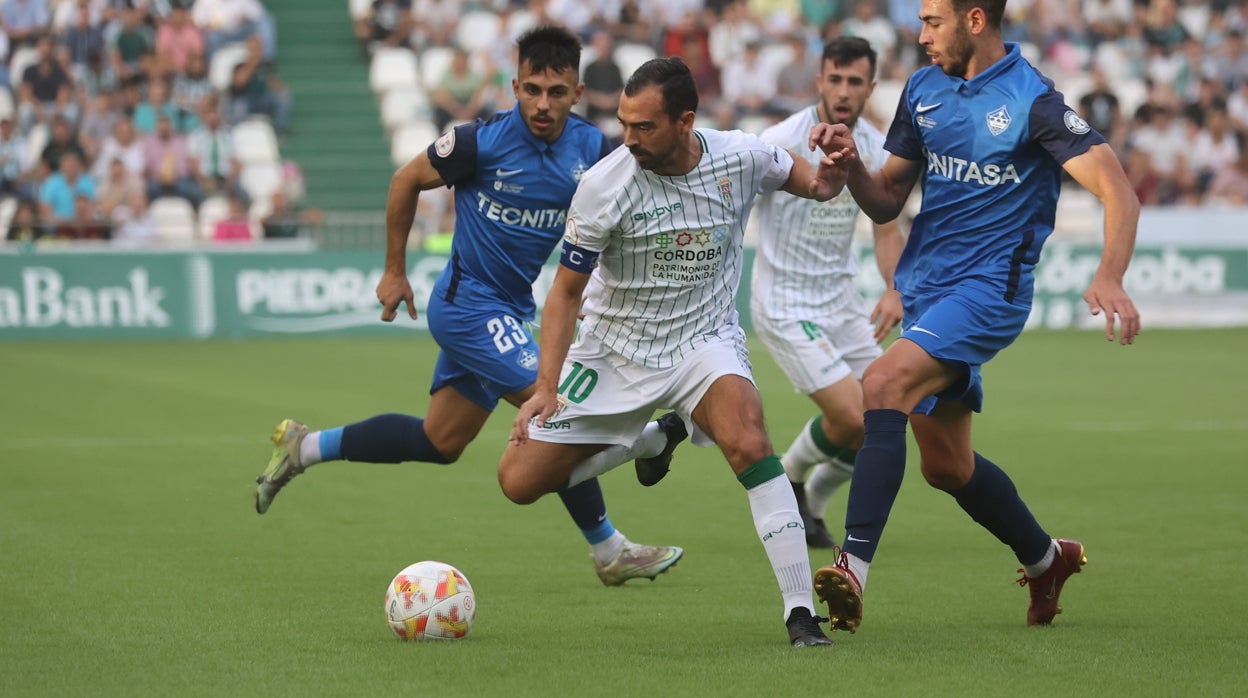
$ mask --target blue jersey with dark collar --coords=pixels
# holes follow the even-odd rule
[[[550,144],[535,137],[524,122],[518,105],[512,110],[459,126],[442,135],[428,149],[429,159],[446,184],[454,187],[456,223],[452,244],[452,259],[435,284],[434,294],[451,303],[458,297],[507,303],[520,319],[532,319],[536,310],[531,287],[564,231],[567,211],[581,174],[609,151],[608,143],[598,128],[572,114],[558,139]]]
[[[923,161],[922,203],[896,271],[896,285],[906,296],[934,295],[968,278],[980,279],[999,289],[1007,301],[1030,304],[1033,271],[1043,244],[1053,230],[1062,164],[1105,140],[1070,108],[1050,81],[1020,56],[1018,44],[1006,44],[1007,55],[971,80],[946,75],[937,65],[916,71],[907,82],[884,147],[902,159]]]

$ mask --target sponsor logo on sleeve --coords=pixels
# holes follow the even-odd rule
[[[454,148],[455,144],[455,134],[454,129],[450,129],[437,139],[434,144],[436,154],[440,157],[444,158],[450,155]]]
[[[1088,133],[1091,129],[1090,125],[1073,110],[1068,110],[1064,115],[1063,120],[1066,128],[1074,134],[1081,135]]]

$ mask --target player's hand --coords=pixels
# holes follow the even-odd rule
[[[808,139],[808,147],[812,152],[817,148],[821,149],[826,155],[849,148],[856,152],[856,147],[849,129],[845,124],[834,124],[820,123],[813,126]]]
[[[1120,326],[1120,341],[1122,345],[1128,345],[1133,343],[1140,330],[1140,314],[1118,280],[1095,275],[1083,299],[1088,303],[1091,315],[1095,316],[1105,312],[1106,336],[1108,341],[1114,341],[1116,319]]]
[[[902,303],[900,293],[895,288],[886,291],[877,303],[870,317],[870,321],[875,325],[874,336],[876,343],[880,343],[894,327],[900,323],[902,318]]]
[[[508,441],[518,445],[527,442],[529,434],[530,421],[535,419],[534,424],[539,428],[544,427],[547,421],[560,410],[561,405],[556,394],[550,390],[544,390],[539,388],[528,400],[521,405],[512,426]]]
[[[377,297],[382,306],[381,319],[386,322],[392,322],[397,316],[398,308],[401,303],[406,303],[409,317],[414,320],[418,317],[415,309],[413,292],[405,274],[385,271],[378,284],[376,291]]]

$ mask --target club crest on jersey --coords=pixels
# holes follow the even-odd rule
[[[575,165],[570,171],[575,181],[579,182],[585,172],[588,168],[586,164],[579,157]]]
[[[991,133],[995,136],[999,135],[1007,130],[1012,121],[1005,104],[1000,107],[988,113],[986,118],[988,127]]]
[[[722,177],[717,180],[721,199],[724,205],[731,208],[733,205],[732,186],[731,177]]]
[[[444,158],[450,155],[454,148],[455,144],[455,133],[453,128],[452,128],[439,137],[434,143],[435,151],[437,155]]]
[[[1082,118],[1072,110],[1068,110],[1063,117],[1064,124],[1068,130],[1077,135],[1082,135],[1088,133],[1091,129],[1090,125]]]
[[[526,349],[522,349],[516,363],[523,369],[528,370],[536,370],[539,362],[538,354],[532,350]]]

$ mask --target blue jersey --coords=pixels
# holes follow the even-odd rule
[[[1006,44],[1007,55],[971,80],[950,76],[934,65],[916,71],[907,82],[884,148],[901,158],[924,162],[921,212],[917,215],[895,274],[897,288],[907,297],[936,295],[970,278],[987,284],[1007,302],[1030,306],[1034,271],[1042,245],[1053,230],[1062,164],[1105,140],[1069,107],[1051,81],[1022,58],[1017,44]]]
[[[610,150],[606,140],[597,127],[574,115],[569,118],[559,139],[549,144],[533,135],[523,120],[518,105],[512,110],[454,128],[441,136],[428,149],[429,160],[448,186],[453,186],[456,215],[451,261],[435,283],[434,296],[452,303],[457,295],[471,294],[474,303],[495,301],[506,304],[520,319],[531,320],[536,310],[531,287],[564,231],[567,210],[581,174]]]

